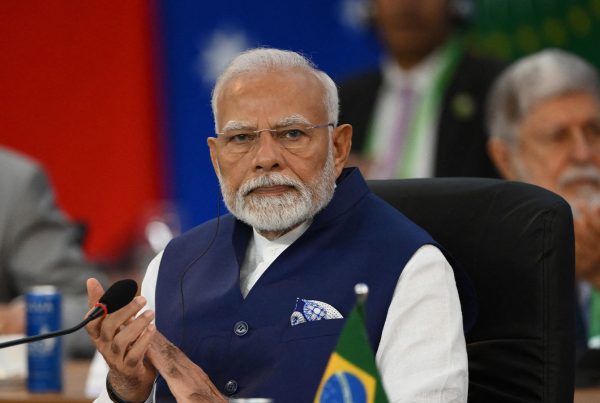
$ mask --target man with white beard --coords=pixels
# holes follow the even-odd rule
[[[87,326],[88,333],[110,367],[106,389],[97,402],[190,401],[225,402],[227,397],[268,397],[277,402],[311,402],[347,315],[355,302],[354,285],[362,282],[370,286],[366,325],[390,402],[437,401],[466,402],[468,384],[467,361],[461,308],[463,304],[465,329],[472,325],[473,302],[468,283],[461,283],[435,241],[419,227],[370,192],[358,169],[342,169],[350,151],[352,127],[338,124],[338,99],[336,86],[330,78],[297,53],[273,49],[254,49],[238,55],[221,75],[214,88],[212,101],[216,136],[208,139],[211,157],[229,213],[201,225],[171,242],[150,264],[142,286],[142,295],[124,308]],[[88,283],[90,305],[96,302],[104,290],[91,278]]]
[[[532,183],[548,189],[564,197],[570,204],[573,211],[576,247],[576,275],[580,281],[579,289],[581,312],[578,334],[579,354],[584,350],[586,344],[593,348],[600,348],[600,244],[600,83],[596,70],[581,58],[559,50],[546,50],[517,61],[499,77],[491,92],[488,105],[489,153],[504,178]]]

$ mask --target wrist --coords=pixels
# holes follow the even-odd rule
[[[110,378],[107,374],[106,383],[106,387],[108,395],[112,402],[117,403],[143,403],[148,399],[137,396],[134,398],[129,397],[125,398],[121,392],[116,391],[109,379]]]

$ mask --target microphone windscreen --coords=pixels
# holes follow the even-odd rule
[[[116,282],[112,285],[109,288],[102,296],[98,302],[105,305],[108,313],[112,313],[120,309],[133,300],[137,292],[137,283],[131,279],[125,279]]]

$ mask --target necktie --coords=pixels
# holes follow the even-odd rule
[[[406,139],[408,134],[415,96],[415,93],[409,83],[400,88],[398,95],[398,113],[391,140],[383,156],[380,160],[374,162],[373,170],[371,173],[371,177],[382,179],[390,179],[395,178],[395,173],[399,162],[403,155]]]

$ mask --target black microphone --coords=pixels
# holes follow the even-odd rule
[[[79,324],[71,328],[54,332],[12,340],[0,344],[0,349],[26,343],[34,342],[48,338],[60,336],[72,333],[80,329],[86,325],[91,321],[99,317],[119,310],[133,300],[137,292],[137,283],[131,279],[125,279],[116,282],[103,294],[98,303],[96,303],[93,311]]]
[[[133,300],[137,292],[137,283],[131,279],[124,279],[114,283],[101,297],[98,303],[95,304],[95,308],[85,320],[83,325],[103,315],[117,311]]]

